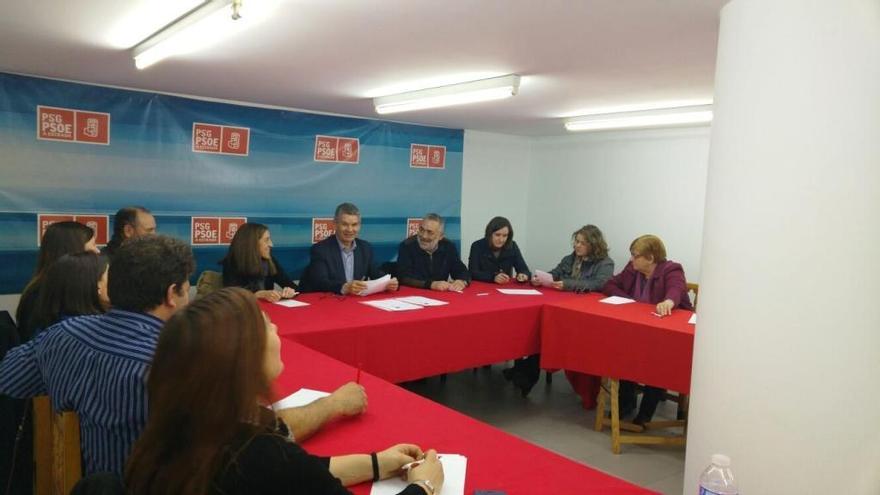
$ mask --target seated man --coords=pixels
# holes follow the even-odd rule
[[[141,206],[129,206],[119,209],[114,217],[113,235],[103,251],[103,254],[112,257],[117,249],[125,242],[132,239],[156,233],[156,220],[149,210]]]
[[[148,407],[145,380],[162,326],[176,311],[188,303],[189,279],[194,270],[194,261],[190,247],[178,240],[165,236],[148,235],[127,241],[118,248],[110,266],[107,292],[114,308],[106,314],[68,318],[48,328],[33,340],[8,352],[0,364],[0,393],[18,398],[49,394],[54,411],[75,411],[80,415],[82,437],[81,446],[85,474],[110,471],[121,475],[132,445],[146,425]],[[278,412],[298,438],[305,438],[328,420],[339,416],[360,413],[365,405],[365,397],[359,385],[348,384],[327,397],[307,406]]]
[[[455,244],[444,238],[444,220],[436,213],[429,213],[423,217],[417,234],[406,239],[399,245],[397,270],[400,281],[404,285],[441,291],[461,291],[469,284],[471,277],[467,268],[461,260]]]
[[[313,245],[310,251],[310,262],[304,273],[301,283],[304,291],[321,292],[333,292],[339,294],[359,294],[367,288],[365,280],[379,278],[385,276],[374,263],[372,246],[367,241],[357,238],[361,225],[361,216],[357,207],[350,203],[343,203],[336,207],[334,216],[335,234]],[[386,290],[393,291],[398,289],[398,279],[392,278]]]

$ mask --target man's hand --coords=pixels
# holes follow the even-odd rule
[[[510,278],[507,274],[503,273],[498,273],[494,278],[495,283],[500,284],[505,284],[509,282]]]
[[[351,294],[352,295],[357,295],[366,290],[367,286],[366,282],[359,280],[353,280],[344,284],[341,291],[343,295]]]
[[[399,288],[399,282],[397,278],[391,278],[386,288],[387,291],[397,291]]]
[[[431,290],[442,291],[446,291],[450,290],[451,285],[449,282],[445,281],[434,281],[436,282],[432,282],[430,286]]]
[[[552,287],[556,289],[561,290],[564,288],[564,282],[562,281],[556,281],[552,282]]]
[[[335,390],[332,394],[325,399],[332,403],[332,408],[336,416],[352,416],[360,414],[366,410],[367,404],[367,397],[364,388],[360,385],[353,382],[349,382]]]
[[[460,292],[464,290],[466,288],[467,284],[468,283],[463,280],[454,280],[450,285],[449,290]]]
[[[529,280],[529,277],[524,273],[518,273],[516,276],[516,280],[519,282],[525,282]]]

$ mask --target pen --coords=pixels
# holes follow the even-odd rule
[[[361,368],[359,367],[357,368],[356,383],[359,384],[360,384],[361,370]]]
[[[659,318],[663,318],[664,316],[658,313],[654,312],[651,313],[651,314]]]
[[[426,459],[418,459],[420,460],[413,461],[409,463],[405,464],[401,467],[402,470],[407,471],[418,466],[423,463]],[[438,455],[437,458],[440,459],[442,458],[442,455]]]

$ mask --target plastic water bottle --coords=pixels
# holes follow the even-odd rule
[[[711,456],[711,465],[704,470],[700,476],[699,481],[699,495],[737,495],[738,491],[734,477],[730,467],[731,462],[729,457],[721,454],[716,454]]]

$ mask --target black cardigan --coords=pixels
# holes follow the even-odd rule
[[[518,274],[522,273],[531,278],[531,273],[521,254],[516,242],[512,241],[509,246],[502,249],[498,257],[496,258],[487,240],[483,238],[472,243],[470,250],[468,268],[473,279],[486,282],[493,282],[495,277],[499,273],[503,273],[509,276],[513,277],[513,268]]]
[[[224,287],[241,287],[249,290],[255,292],[262,290],[273,290],[276,283],[281,287],[290,287],[297,291],[298,288],[294,281],[287,275],[274,256],[271,258],[276,270],[275,275],[257,276],[250,276],[238,273],[227,259],[222,260],[221,264],[223,268],[223,283]]]

